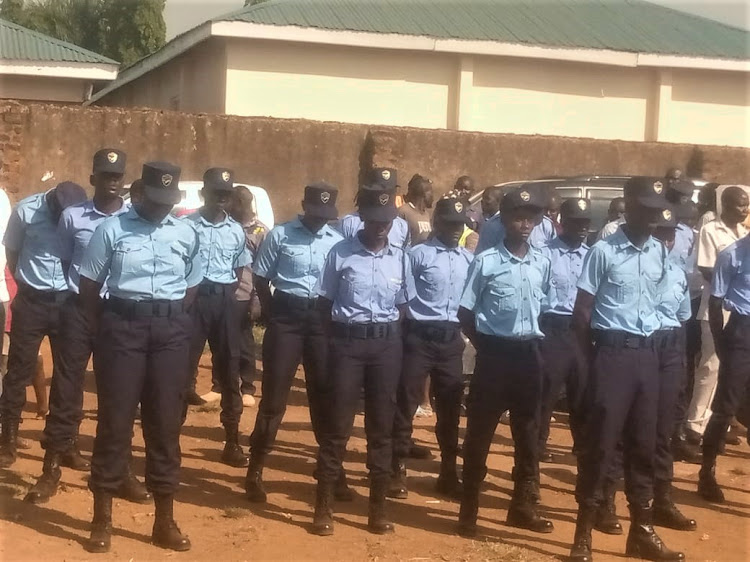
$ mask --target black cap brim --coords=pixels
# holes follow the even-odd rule
[[[312,217],[325,219],[328,220],[334,220],[338,219],[338,212],[337,208],[330,205],[318,204],[307,202],[305,202],[305,215]]]
[[[210,191],[215,191],[217,192],[221,191],[225,192],[230,193],[234,191],[234,186],[230,186],[225,184],[204,184],[204,188]]]
[[[669,208],[669,204],[667,200],[663,197],[654,193],[653,195],[639,196],[635,198],[636,201],[640,206],[652,209],[663,210]]]
[[[529,209],[541,213],[544,211],[544,207],[541,206],[535,203],[520,203],[506,206],[507,211],[513,211],[523,209]]]
[[[151,186],[144,186],[144,195],[150,200],[155,203],[163,205],[175,205],[181,201],[181,194],[179,189],[163,188],[158,188]]]
[[[123,175],[125,171],[123,167],[118,162],[114,163],[105,162],[97,165],[93,170],[93,174],[104,173],[109,173]]]
[[[366,221],[387,222],[392,221],[397,217],[398,212],[395,206],[382,206],[380,207],[367,207],[359,209],[359,214],[362,219]]]

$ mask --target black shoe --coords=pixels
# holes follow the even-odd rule
[[[73,442],[72,446],[66,452],[62,454],[60,461],[60,465],[78,471],[85,472],[89,471],[91,466],[89,461],[88,461],[81,455],[76,438]]]
[[[454,472],[445,474],[441,472],[437,479],[435,487],[436,491],[442,495],[446,496],[453,499],[459,500],[462,498],[463,490],[462,485],[456,473]]]
[[[112,529],[111,517],[112,497],[110,494],[99,492],[94,492],[94,514],[89,537],[84,546],[87,551],[93,553],[105,553],[110,550]]]
[[[460,536],[467,538],[474,538],[478,535],[477,521],[479,502],[479,493],[478,489],[474,490],[467,489],[464,482],[464,490],[459,512],[457,531]]]
[[[419,445],[413,443],[409,449],[408,454],[408,458],[420,460],[427,460],[433,457],[431,450],[427,447]]]
[[[346,474],[342,468],[340,475],[335,484],[333,496],[336,501],[343,502],[352,502],[354,499],[355,493],[348,485]]]
[[[368,516],[368,530],[373,533],[381,535],[386,534],[390,534],[395,531],[395,527],[393,523],[389,521],[386,513],[387,509],[387,501],[386,494],[389,484],[388,478],[371,482],[369,499]]]
[[[133,473],[129,470],[125,480],[118,491],[116,497],[135,503],[145,504],[151,502],[153,498],[152,494],[148,492],[146,488],[136,477]]]
[[[193,389],[193,390],[188,391],[186,398],[187,404],[194,406],[199,406],[207,404],[207,401],[205,400]]]
[[[190,540],[186,536],[182,534],[175,521],[171,519],[169,520],[156,520],[153,527],[152,534],[152,540],[153,544],[162,548],[168,549],[181,552],[190,550],[191,546]]]
[[[3,420],[0,430],[0,468],[8,468],[16,461],[17,453],[18,429],[19,421]]]
[[[406,499],[408,496],[408,491],[406,479],[406,469],[405,464],[401,461],[394,462],[393,471],[390,480],[387,496],[396,499]]]
[[[672,439],[671,450],[674,462],[680,461],[695,464],[701,464],[702,460],[702,456],[699,447],[688,442],[687,439],[680,439],[678,440]]]
[[[551,463],[554,462],[554,457],[551,452],[545,449],[540,455],[539,460],[539,462]]]
[[[321,536],[331,536],[334,532],[334,527],[332,507],[331,508],[333,487],[328,483],[319,482],[316,491],[316,501],[311,532],[316,535]]]
[[[681,513],[674,503],[658,503],[654,502],[654,524],[657,526],[684,531],[692,531],[697,528],[697,524],[695,520],[687,517]]]
[[[626,554],[628,557],[639,558],[644,560],[661,561],[681,561],[686,558],[682,552],[671,551],[664,543],[654,530],[652,525],[644,524],[640,524],[633,521],[631,525],[626,544]]]
[[[251,502],[256,503],[265,503],[267,500],[267,495],[264,487],[262,478],[263,466],[261,462],[255,461],[251,458],[248,467],[245,483],[246,498]]]
[[[702,441],[702,435],[699,433],[689,428],[685,428],[685,439],[690,445],[700,446]]]
[[[725,497],[715,478],[715,473],[713,468],[710,469],[702,468],[699,473],[698,490],[698,494],[707,501],[720,504],[725,502]]]
[[[43,467],[43,473],[24,498],[25,501],[35,504],[40,504],[48,502],[50,498],[56,494],[61,475],[60,462],[60,453],[46,452]]]
[[[537,512],[535,505],[532,503],[526,503],[513,505],[513,501],[507,515],[506,523],[510,526],[524,529],[539,533],[550,533],[554,531],[554,526],[552,521],[542,518]]]
[[[222,452],[221,459],[222,463],[226,464],[226,465],[238,468],[244,468],[248,466],[249,462],[240,445],[236,442],[232,443],[227,441]]]
[[[623,535],[623,528],[616,513],[615,498],[615,491],[606,490],[604,499],[595,512],[594,528],[600,532],[610,535]]]
[[[592,531],[595,515],[595,511],[589,508],[583,507],[579,507],[573,544],[568,559],[572,562],[593,562],[592,547]]]

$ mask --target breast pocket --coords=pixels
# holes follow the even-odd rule
[[[489,296],[490,306],[499,310],[506,311],[517,309],[517,290],[512,287],[492,287],[489,291]]]
[[[123,243],[114,248],[113,259],[113,269],[121,272],[127,272],[132,273],[138,271],[144,271],[151,262],[151,255],[146,250],[142,244],[128,243]]]
[[[281,248],[279,256],[279,269],[283,274],[297,277],[302,276],[307,274],[309,267],[309,258],[306,249],[286,246]]]
[[[365,280],[360,277],[357,273],[350,269],[344,271],[341,284],[341,294],[347,303],[356,303],[361,305],[369,302],[370,292],[371,288]]]
[[[567,304],[569,297],[570,282],[566,279],[562,278],[553,277],[550,282],[552,291],[557,302],[563,304]]]
[[[634,274],[629,274],[617,272],[613,272],[609,276],[607,280],[608,287],[617,301],[621,303],[626,303],[634,301],[637,296],[639,288],[639,282],[637,278]]]
[[[422,273],[420,281],[421,281],[421,288],[425,299],[429,301],[439,300],[446,282],[442,277],[439,272],[428,270]]]

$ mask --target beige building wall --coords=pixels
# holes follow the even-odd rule
[[[660,108],[665,122],[659,133],[659,140],[668,142],[693,143],[750,147],[750,74],[735,72],[721,72],[685,70],[676,70],[671,72],[671,100]]]
[[[212,39],[191,49],[154,70],[119,88],[101,100],[100,105],[135,107],[145,107],[196,112],[225,113],[226,57],[223,40]]]
[[[607,139],[644,140],[647,120],[647,111],[652,88],[653,73],[648,70],[523,59],[484,57],[475,57],[470,103],[471,116],[464,127],[477,131],[499,133],[536,134]]]
[[[69,103],[80,103],[84,101],[89,82],[85,80],[35,76],[11,75],[1,75],[0,80],[0,98]]]
[[[362,49],[265,41],[249,41],[237,39],[227,43],[227,85],[226,112],[237,115],[267,116],[382,125],[404,125],[427,128],[448,128],[454,102],[452,96],[457,73],[457,57],[424,53]]]

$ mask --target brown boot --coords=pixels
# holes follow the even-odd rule
[[[94,491],[94,512],[91,527],[90,537],[85,544],[85,548],[88,552],[95,553],[105,553],[110,550],[112,529],[112,495],[108,493]]]
[[[327,482],[318,482],[316,493],[316,501],[312,527],[312,533],[319,536],[328,536],[333,535],[334,529],[332,505],[333,501],[333,492],[334,486]]]
[[[24,500],[31,503],[38,504],[46,503],[50,498],[56,494],[61,476],[60,461],[61,457],[60,453],[46,450],[43,463],[43,473],[31,489],[25,496]]]
[[[155,519],[152,534],[152,542],[157,546],[176,551],[186,551],[191,548],[191,544],[188,538],[181,533],[173,517],[173,494],[155,494],[154,498],[155,502]]]

